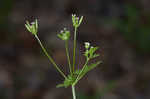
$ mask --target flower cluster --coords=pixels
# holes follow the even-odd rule
[[[72,14],[72,19],[73,25],[75,28],[79,27],[83,19],[83,16],[81,16],[81,18],[78,17],[74,14]]]
[[[38,31],[38,25],[37,18],[33,23],[32,21],[30,25],[28,21],[27,20],[25,26],[29,32],[30,32],[34,35],[36,35]]]
[[[85,42],[85,50],[86,48],[84,55],[84,57],[85,55],[87,59],[91,59],[99,56],[100,55],[95,53],[98,48],[99,47],[94,47],[89,45],[91,44],[89,42]]]
[[[59,34],[57,34],[58,37],[63,40],[68,40],[70,37],[70,31],[65,28],[63,29],[65,30],[61,30]]]

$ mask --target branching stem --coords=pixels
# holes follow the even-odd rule
[[[72,91],[73,99],[76,99],[75,87],[75,86],[72,85]]]
[[[75,64],[76,52],[76,37],[77,31],[77,27],[75,27],[74,34],[74,43],[73,56],[73,73],[75,70]]]
[[[74,83],[73,84],[73,85],[77,85],[75,84],[81,79],[81,75],[85,69],[88,63],[89,59],[87,59],[82,69],[78,75]]]
[[[35,35],[36,38],[42,49],[45,54],[48,58],[49,60],[58,71],[65,79],[67,78],[63,72],[62,72],[54,61],[48,53],[41,42],[37,35]]]
[[[69,69],[72,76],[72,71],[70,59],[69,55],[68,42],[69,41],[65,41],[66,54],[67,56],[69,68]]]

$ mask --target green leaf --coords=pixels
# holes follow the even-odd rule
[[[56,87],[56,88],[65,87],[66,88],[72,84],[71,80],[67,79],[66,78],[62,84],[58,84]]]
[[[88,65],[86,67],[82,73],[81,75],[80,72],[82,71],[80,69],[75,71],[75,73],[79,75],[80,73],[79,81],[86,73],[87,73],[98,66],[98,65],[102,63],[102,61],[98,61],[98,62]]]
[[[94,54],[93,57],[94,58],[99,57],[97,56],[101,56],[98,54]]]
[[[56,88],[65,87],[64,84],[58,84],[56,87]]]
[[[98,65],[102,63],[102,61],[98,61],[98,62],[88,65],[85,71],[86,73],[97,67]]]
[[[79,25],[80,25],[83,19],[83,17],[82,15],[79,21]]]
[[[63,40],[62,35],[61,33],[56,35],[58,36],[58,37]]]
[[[64,81],[62,84],[59,84],[56,86],[57,88],[64,87],[66,88],[72,85],[76,79],[77,75],[76,74],[72,75],[71,74],[69,75],[68,76]]]
[[[91,47],[89,51],[89,58],[94,58],[98,56],[98,54],[94,54],[95,52],[98,48],[99,47]]]
[[[36,18],[35,22],[35,26],[38,30],[38,22]],[[36,32],[37,32],[37,31],[36,30]]]
[[[86,50],[84,54],[84,57],[85,55],[88,59],[89,51],[90,50]]]
[[[31,30],[29,26],[27,25],[29,24],[25,24],[25,26],[30,33],[31,31]]]
[[[86,66],[86,67],[82,74],[80,75],[79,80],[87,73],[96,67],[101,63],[103,62],[99,61],[97,62]]]

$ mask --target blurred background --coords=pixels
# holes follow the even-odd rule
[[[36,17],[39,22],[39,31],[38,35],[47,49],[48,51],[55,60],[66,73],[68,72],[65,51],[63,42],[57,38],[56,34],[60,32],[65,26],[72,31],[72,37],[73,35],[73,29],[70,15],[74,13],[80,16],[83,15],[84,19],[77,35],[77,67],[81,67],[84,62],[84,58],[82,55],[84,51],[83,45],[85,41],[89,41],[92,45],[101,47],[98,51],[100,57],[96,59],[104,61],[100,66],[87,74],[79,83],[76,88],[78,97],[77,99],[150,99],[150,5],[150,0],[42,0],[0,0],[0,99],[68,99],[72,99],[71,88],[56,88],[56,85],[62,82],[63,80],[60,74],[56,72],[52,65],[45,56],[35,38],[25,29],[24,25],[26,20],[33,21]],[[73,38],[71,38],[69,44],[70,48],[70,52],[72,52],[73,44]]]

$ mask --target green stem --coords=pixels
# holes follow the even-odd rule
[[[42,44],[40,40],[36,34],[35,36],[42,49],[45,54],[48,58],[49,60],[54,66],[58,71],[58,73],[59,71],[61,75],[66,79],[67,78],[63,72],[62,72],[54,61],[48,53]]]
[[[75,84],[83,77],[81,75],[85,69],[88,63],[89,59],[87,59],[82,69],[78,75],[74,83],[73,84],[73,85],[77,85]]]
[[[75,64],[76,52],[76,39],[77,27],[75,27],[74,36],[74,43],[73,56],[73,73],[75,69]]]
[[[72,70],[70,60],[68,47],[68,41],[65,41],[66,54],[67,54],[68,63],[71,75],[72,75]]]
[[[75,87],[75,86],[72,85],[72,91],[73,99],[76,99]]]

